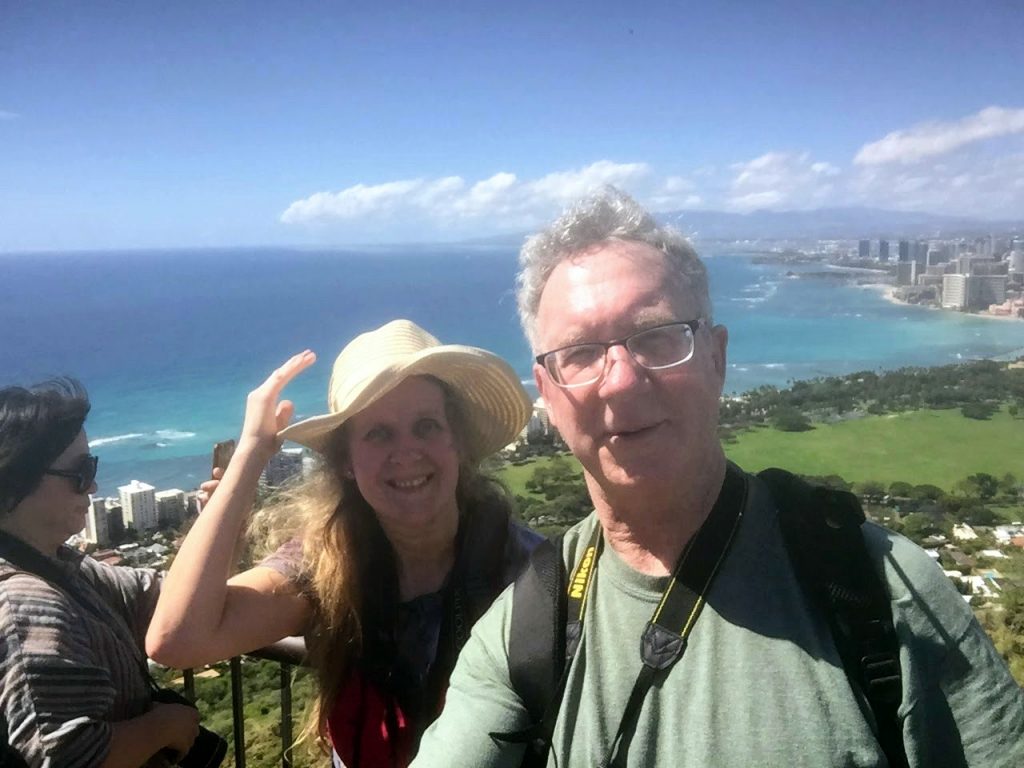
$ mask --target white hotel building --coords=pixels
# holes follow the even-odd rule
[[[158,527],[158,513],[154,487],[146,483],[133,479],[130,484],[118,488],[125,526],[130,525],[140,532],[151,530]]]

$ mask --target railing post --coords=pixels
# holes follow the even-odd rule
[[[184,694],[191,702],[195,703],[196,699],[195,688],[195,680],[194,671],[191,667],[187,669],[183,670],[183,680]]]
[[[233,724],[235,763],[236,768],[245,768],[246,764],[245,750],[244,719],[241,661],[240,657],[233,657],[230,661]]]
[[[292,768],[292,757],[291,753],[292,743],[292,706],[291,691],[292,669],[291,664],[280,662],[280,680],[281,690],[280,694],[281,710],[280,728],[282,751],[282,768]]]

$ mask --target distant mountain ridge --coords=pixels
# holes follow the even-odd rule
[[[1024,233],[1024,218],[1014,221],[993,221],[969,217],[858,207],[838,207],[790,211],[770,211],[760,210],[744,214],[709,210],[682,210],[656,214],[657,218],[678,228],[695,239],[703,240],[714,239],[744,240],[749,239],[795,239],[799,238],[828,239],[923,238],[1015,233]]]

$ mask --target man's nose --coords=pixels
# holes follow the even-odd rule
[[[639,385],[646,383],[648,379],[647,372],[633,357],[623,345],[615,345],[607,349],[604,375],[601,385],[601,395],[611,395],[621,392],[625,392]]]

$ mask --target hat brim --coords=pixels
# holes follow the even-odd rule
[[[461,447],[466,458],[475,463],[499,450],[515,440],[529,419],[533,407],[515,372],[503,359],[482,349],[460,345],[442,345],[422,350],[398,363],[370,372],[355,395],[336,412],[307,418],[281,431],[279,437],[324,453],[332,433],[353,416],[371,405],[411,376],[428,375],[445,382],[460,399],[465,409],[466,425],[465,445]]]

